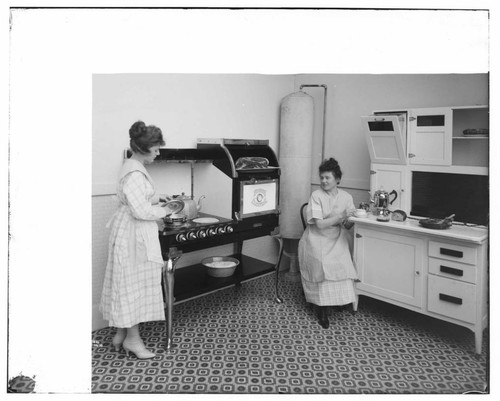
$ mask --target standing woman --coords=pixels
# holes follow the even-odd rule
[[[307,302],[317,305],[319,323],[324,328],[329,328],[328,313],[328,306],[335,305],[343,305],[355,302],[354,282],[357,278],[357,274],[353,264],[350,248],[351,235],[347,230],[353,226],[347,220],[353,213],[355,209],[352,196],[345,191],[338,188],[342,175],[339,163],[335,159],[331,158],[323,161],[319,168],[321,189],[314,191],[311,196],[306,211],[307,227],[299,242],[298,253],[302,284]]]
[[[104,319],[109,320],[110,326],[116,327],[117,331],[112,341],[115,350],[119,350],[122,345],[127,355],[131,352],[141,359],[153,358],[155,354],[147,350],[139,334],[139,323],[148,321],[165,320],[161,282],[161,275],[163,263],[158,234],[158,225],[155,221],[167,216],[167,208],[156,206],[160,199],[155,193],[153,181],[144,166],[152,162],[159,154],[159,148],[165,144],[160,128],[151,125],[147,126],[141,121],[136,121],[129,130],[130,142],[132,156],[123,163],[119,176],[117,194],[120,204],[111,222],[112,226],[109,241],[108,257],[100,306]]]

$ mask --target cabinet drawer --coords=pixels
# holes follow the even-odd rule
[[[476,264],[477,258],[477,252],[476,248],[432,241],[429,241],[429,256],[444,259],[475,265]]]
[[[476,268],[475,266],[439,259],[434,258],[430,257],[429,260],[429,273],[452,279],[458,280],[475,284],[476,282]]]
[[[429,311],[470,323],[474,323],[476,319],[476,287],[475,285],[433,275],[428,275],[428,309]]]

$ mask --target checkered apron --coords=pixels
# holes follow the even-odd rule
[[[120,204],[118,209],[110,221],[111,227],[108,250],[108,257],[103,286],[100,307],[104,319],[109,320],[110,326],[119,327],[131,327],[141,322],[159,320],[164,320],[163,298],[161,284],[161,274],[163,263],[158,235],[158,226],[156,221],[166,215],[166,211],[162,207],[150,205],[155,192],[153,181],[141,163],[129,159],[124,164],[121,171],[117,190],[117,194]]]

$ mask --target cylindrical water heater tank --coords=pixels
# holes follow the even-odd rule
[[[311,191],[310,181],[311,177],[311,164],[314,123],[314,102],[312,96],[300,91],[291,94],[282,99],[280,111],[280,132],[279,163],[281,168],[280,185],[280,235],[284,238],[299,239],[304,231],[300,217],[300,208],[302,204],[308,202]]]

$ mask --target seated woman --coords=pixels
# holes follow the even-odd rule
[[[338,162],[331,158],[322,162],[319,168],[321,189],[312,192],[306,211],[307,226],[299,242],[298,253],[302,284],[307,302],[317,305],[319,322],[323,328],[329,328],[328,313],[328,306],[343,305],[356,302],[354,282],[357,278],[351,255],[352,237],[348,230],[354,225],[348,221],[348,217],[352,216],[355,209],[352,196],[345,191],[338,188],[342,175]]]

